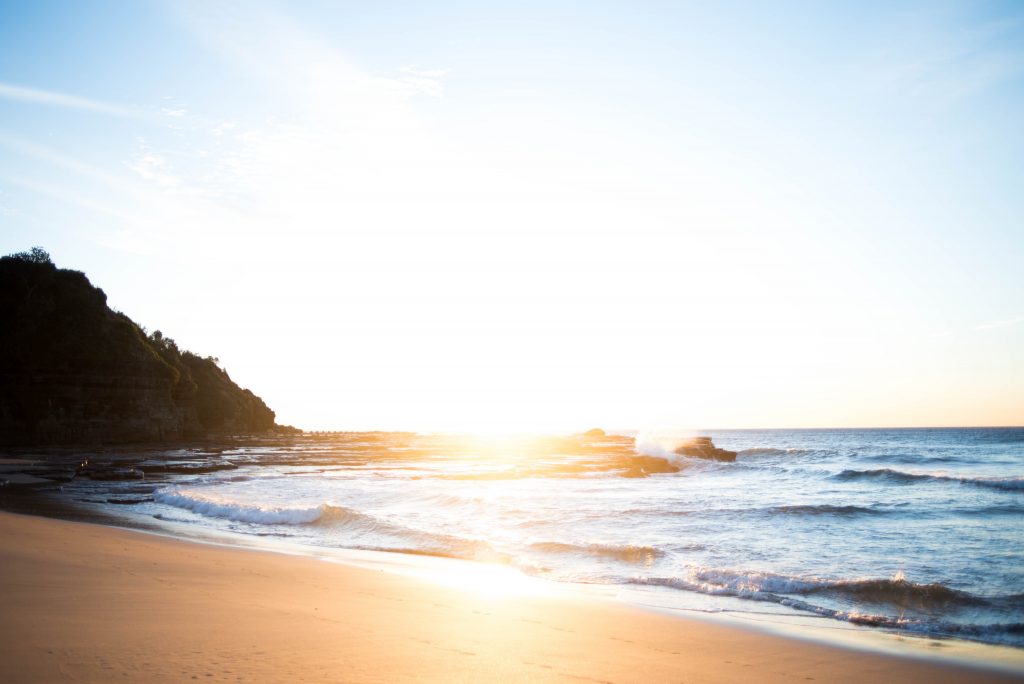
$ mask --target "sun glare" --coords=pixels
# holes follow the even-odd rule
[[[408,566],[402,572],[425,578],[440,585],[468,592],[474,597],[495,600],[529,596],[533,597],[550,596],[565,590],[559,588],[557,584],[529,576],[514,568],[498,564],[458,561],[428,558],[425,563]]]

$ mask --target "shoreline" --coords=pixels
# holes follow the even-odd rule
[[[614,603],[669,618],[705,622],[779,638],[878,655],[921,660],[938,664],[1001,672],[1020,676],[1024,681],[1024,648],[951,637],[938,637],[880,627],[866,626],[793,610],[791,614],[759,611],[749,600],[627,585],[583,584],[534,577],[511,566],[452,557],[405,552],[348,548],[331,548],[200,527],[164,520],[153,522],[146,516],[58,500],[34,491],[32,486],[21,486],[19,494],[0,494],[0,514],[10,514],[103,527],[217,548],[245,550],[325,561],[352,567],[377,570],[449,587],[448,575],[504,576],[504,580],[538,595],[561,595]]]
[[[561,591],[605,599],[676,618],[701,620],[827,645],[901,657],[922,658],[972,667],[995,668],[1024,675],[1024,648],[934,632],[904,631],[895,626],[870,626],[771,603],[767,604],[736,596],[674,589],[631,582],[580,584],[562,579],[547,579],[505,564],[492,565],[484,561],[484,566],[514,571],[516,583],[528,580],[554,585]],[[0,486],[0,510],[121,528],[180,539],[330,560],[350,565],[367,565],[444,584],[444,573],[458,574],[479,561],[407,550],[368,550],[307,543],[189,524],[136,510],[133,506],[112,506],[139,501],[107,501],[68,498],[59,492],[79,474],[75,469],[82,456],[71,451],[54,460],[55,452],[12,455],[0,459],[0,480],[10,479],[8,486]],[[148,450],[115,448],[97,455],[116,477],[98,479],[119,479],[119,470],[156,467],[157,482],[174,481],[168,473],[191,473],[223,470],[222,455],[227,445],[158,451],[156,460]],[[244,441],[240,452],[246,452],[253,444]],[[436,564],[453,564],[442,570]],[[86,480],[98,478],[87,473]]]
[[[95,524],[0,512],[0,585],[4,590],[0,655],[18,681],[51,681],[65,677],[88,681],[182,681],[194,677],[216,682],[309,678],[328,681],[460,680],[561,680],[585,678],[607,681],[734,681],[756,675],[757,681],[789,681],[808,678],[855,682],[882,678],[906,682],[1020,681],[1020,673],[920,657],[890,655],[828,645],[692,616],[666,615],[623,602],[563,591],[552,583],[523,576],[531,586],[519,586],[498,566],[495,576],[475,576],[461,560],[437,562],[448,582],[313,557],[207,543]]]
[[[512,585],[514,593],[543,596],[558,595],[614,603],[649,613],[725,626],[769,636],[876,654],[916,659],[971,668],[992,669],[1024,676],[1024,648],[951,637],[938,637],[880,627],[871,627],[794,610],[790,614],[761,611],[747,599],[709,595],[648,586],[577,583],[536,577],[510,565],[439,555],[353,548],[330,548],[193,526],[187,523],[162,521],[158,524],[147,523],[143,516],[104,513],[91,520],[84,518],[78,521],[217,547],[249,550],[307,558],[391,573],[443,586],[492,584],[498,581]],[[450,576],[459,577],[458,582],[452,583]]]

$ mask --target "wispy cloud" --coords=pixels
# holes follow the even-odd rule
[[[80,192],[70,189],[65,185],[39,181],[0,171],[0,181],[9,186],[22,188],[31,192],[49,197],[59,202],[79,207],[114,220],[128,224],[139,225],[145,221],[145,215],[137,213],[131,208],[126,208],[123,203],[117,203],[98,200],[94,194]]]
[[[0,98],[4,98],[18,101],[50,105],[61,107],[91,111],[125,117],[138,117],[139,113],[126,108],[104,102],[68,94],[4,83],[0,83]]]
[[[163,156],[148,150],[143,150],[128,164],[128,168],[135,172],[142,179],[153,183],[162,188],[175,188],[181,185],[181,179],[167,171],[167,161]]]
[[[441,79],[450,73],[450,69],[422,69],[414,65],[400,67],[399,72],[405,75],[395,80],[406,90],[415,93],[421,93],[438,97],[441,93]]]
[[[409,65],[399,68],[400,72],[413,75],[418,77],[436,79],[443,77],[450,73],[451,69],[422,69],[415,65]]]
[[[1024,322],[1024,316],[1019,316],[1014,318],[1002,319],[988,322],[975,326],[976,331],[988,330],[1016,325]]]

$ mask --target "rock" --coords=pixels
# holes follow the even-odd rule
[[[214,357],[203,357],[184,350],[157,330],[150,335],[127,316],[108,307],[105,293],[80,272],[57,268],[52,262],[24,254],[0,256],[0,399],[0,445],[44,445],[161,442],[200,438],[212,434],[248,434],[275,430],[275,414],[257,395],[236,385]]]
[[[710,437],[694,437],[677,447],[674,451],[677,455],[727,462],[733,462],[736,460],[737,452],[725,450],[715,447]]]
[[[125,480],[144,479],[145,475],[143,471],[133,466],[127,466],[114,463],[109,464],[90,464],[85,469],[80,470],[79,474],[94,480]]]
[[[625,469],[621,476],[629,478],[633,478],[646,477],[652,474],[659,473],[672,473],[679,472],[680,468],[663,458],[643,455],[625,457],[624,462]]]
[[[4,484],[19,485],[52,484],[51,480],[24,473],[12,473],[8,474],[5,474],[2,481]]]

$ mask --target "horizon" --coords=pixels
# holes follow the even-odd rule
[[[893,426],[767,427],[751,427],[729,428],[713,427],[691,428],[663,428],[656,431],[669,438],[691,436],[704,432],[736,432],[839,431],[962,430],[1002,430],[1024,429],[1024,425],[977,425],[943,426],[934,425],[920,426]],[[556,436],[552,433],[521,432],[517,433],[483,433],[435,431],[419,431],[395,429],[356,429],[336,428],[334,429],[311,429],[302,431],[308,435],[323,434],[370,433],[408,433],[420,435],[491,437],[549,437]],[[648,431],[635,428],[598,428],[607,434],[628,437],[635,437]],[[583,434],[587,429],[579,429],[568,434]]]
[[[576,2],[495,9],[459,5],[344,7],[314,2],[208,6],[195,2],[11,7],[0,34],[0,254],[42,245],[59,267],[84,271],[117,310],[199,354],[217,356],[235,381],[264,399],[282,422],[311,431],[374,430],[476,434],[555,433],[626,424],[650,430],[940,429],[1024,426],[1024,283],[1019,264],[1024,238],[1024,7],[1013,2],[867,5],[591,6]]]

